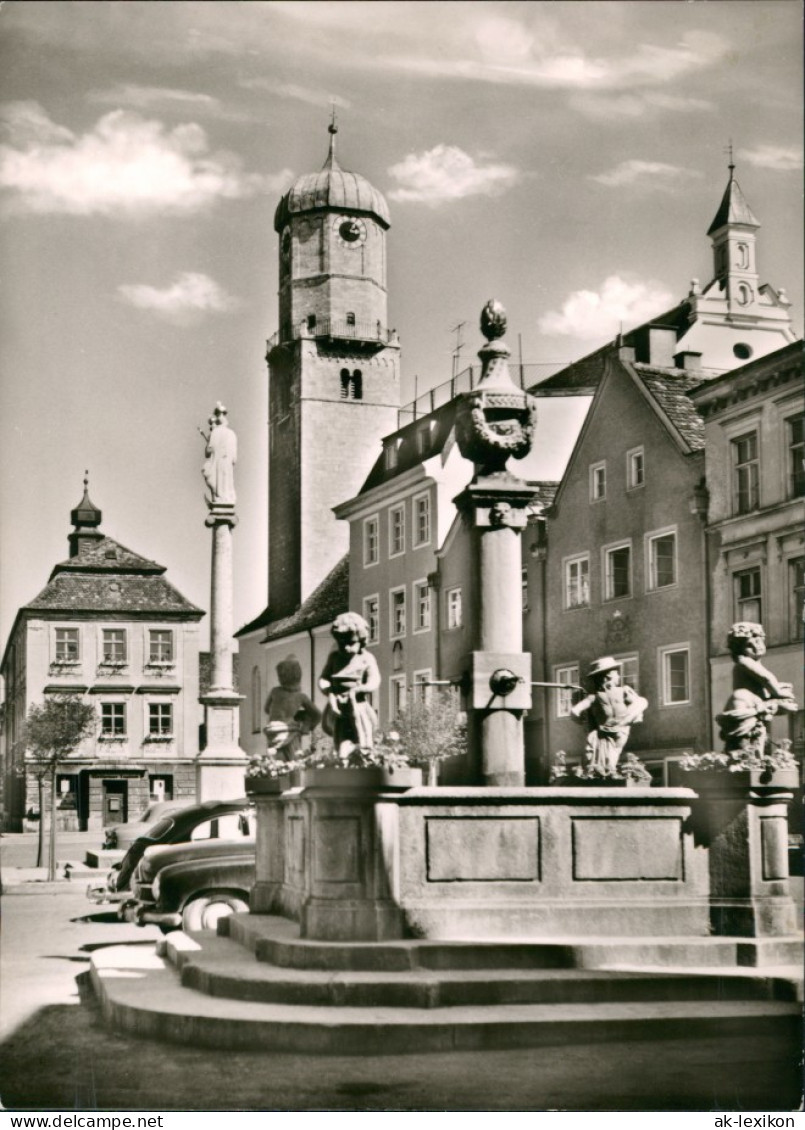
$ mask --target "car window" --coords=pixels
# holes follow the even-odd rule
[[[199,824],[192,832],[190,837],[192,841],[211,839],[237,839],[254,833],[245,814],[241,812],[232,812],[223,814]]]
[[[172,817],[164,817],[147,830],[147,835],[149,839],[160,839],[170,831],[174,825],[175,821]]]

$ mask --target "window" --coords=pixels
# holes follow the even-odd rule
[[[396,719],[404,709],[406,702],[406,679],[405,675],[392,676],[389,680],[389,696],[390,718],[392,721]]]
[[[803,416],[797,416],[787,421],[788,435],[789,464],[788,471],[788,496],[792,498],[802,496],[805,492],[805,445],[803,433]]]
[[[596,501],[604,499],[606,495],[606,462],[601,462],[590,466],[590,495],[591,501]]]
[[[793,642],[803,639],[803,619],[805,615],[805,558],[800,558],[789,561],[789,637]]]
[[[604,562],[605,600],[612,600],[627,597],[631,594],[631,545],[626,545],[604,549]]]
[[[648,574],[647,579],[647,590],[652,591],[676,585],[676,534],[674,530],[646,536],[647,550],[646,557]]]
[[[528,570],[524,566],[521,571],[521,605],[523,612],[528,611]]]
[[[341,370],[340,375],[340,395],[341,399],[362,400],[362,374],[360,370],[354,370],[351,374],[347,368]]]
[[[390,604],[390,634],[391,638],[397,638],[405,636],[406,632],[406,593],[404,588],[393,590],[389,593]]]
[[[412,689],[414,694],[415,700],[420,703],[425,703],[429,701],[431,697],[432,688],[430,684],[433,677],[431,669],[424,669],[413,672],[413,685]]]
[[[365,566],[376,564],[379,559],[379,523],[377,515],[372,517],[365,519],[363,527],[363,558]]]
[[[79,659],[79,630],[75,628],[55,628],[55,663],[77,663]]]
[[[356,323],[356,318],[354,312],[346,312],[346,322],[347,326],[355,327]]]
[[[384,461],[386,470],[390,470],[396,468],[397,464],[397,459],[398,447],[396,441],[391,441],[384,447]]]
[[[368,626],[369,632],[367,643],[373,645],[379,643],[379,597],[374,595],[363,599],[363,616]]]
[[[569,685],[567,690],[561,689],[555,689],[555,713],[557,718],[565,718],[570,716],[570,708],[572,704],[574,690]],[[579,685],[579,664],[570,665],[558,666],[554,668],[554,681],[558,683]]]
[[[674,645],[674,646],[660,649],[661,693],[661,701],[663,705],[675,705],[689,702],[690,697],[689,682],[689,650],[688,646]]]
[[[398,555],[404,552],[405,548],[405,511],[404,504],[390,508],[389,513],[389,552],[390,556]]]
[[[316,327],[316,315],[312,314],[307,316],[306,324],[308,331],[312,332]]]
[[[102,641],[102,663],[125,664],[127,657],[126,634],[125,629],[104,629]]]
[[[108,702],[101,704],[101,726],[100,737],[105,739],[126,737],[126,708],[125,703]]]
[[[739,514],[747,513],[757,508],[759,504],[759,467],[757,433],[753,432],[734,439],[731,444],[733,471],[733,499],[734,511]]]
[[[620,666],[621,682],[629,686],[639,693],[639,663],[637,654],[630,654],[628,655],[614,656],[617,660]]]
[[[589,555],[585,555],[565,560],[565,609],[571,609],[589,606]]]
[[[262,686],[261,673],[259,667],[254,666],[252,670],[251,683],[251,727],[252,733],[259,733],[262,726],[263,717]]]
[[[173,633],[169,630],[149,630],[149,664],[169,664],[173,662]]]
[[[462,592],[460,586],[446,591],[447,629],[454,629],[462,627],[463,622],[462,613]]]
[[[430,629],[430,592],[427,580],[415,582],[413,587],[414,597],[414,632],[423,632]]]
[[[733,576],[735,607],[735,619],[739,621],[747,621],[757,623],[762,623],[761,575],[760,565],[755,567],[737,572]]]
[[[425,424],[417,430],[416,437],[417,453],[421,456],[426,456],[431,446],[431,424]]]
[[[148,736],[153,737],[167,737],[173,734],[173,708],[170,702],[148,703]]]
[[[414,547],[426,546],[430,541],[430,494],[422,494],[414,497],[413,501],[414,521]]]
[[[627,489],[635,489],[643,486],[645,481],[644,449],[641,447],[627,452]]]

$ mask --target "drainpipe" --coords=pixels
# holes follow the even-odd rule
[[[701,534],[702,542],[701,555],[704,574],[703,601],[703,609],[705,628],[705,664],[704,697],[706,720],[706,728],[705,735],[708,749],[714,749],[711,682],[712,676],[712,633],[711,614],[712,610],[710,564],[708,529],[709,492],[706,485],[706,481],[704,476],[694,489],[690,504],[691,512],[699,518],[701,525]]]

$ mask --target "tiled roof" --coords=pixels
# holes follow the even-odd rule
[[[105,536],[91,542],[88,538],[83,540],[78,554],[59,563],[52,569],[51,578],[62,571],[107,572],[138,572],[164,574],[167,568],[137,554],[110,538]]]
[[[268,621],[264,641],[269,641],[325,624],[349,609],[349,556],[345,555],[311,594],[292,615]]]
[[[46,586],[24,609],[35,611],[91,612],[112,614],[127,613],[152,613],[159,616],[168,613],[182,613],[191,618],[201,618],[204,613],[184,597],[162,576],[158,574],[128,574],[116,571],[111,577],[107,571],[86,573],[62,571],[55,572]]]
[[[756,227],[760,226],[749,206],[735,178],[731,175],[726,189],[718,210],[706,234],[711,235],[720,228],[728,224],[741,224]]]
[[[662,369],[632,362],[631,368],[660,407],[665,415],[680,434],[691,450],[701,450],[704,446],[704,423],[686,394],[702,382],[702,375],[683,370]]]
[[[263,642],[323,625],[348,609],[349,595],[349,557],[345,555],[302,605],[291,615],[275,619],[272,615],[270,605],[258,616],[235,633],[235,638],[240,638],[259,629],[266,629]]]
[[[430,413],[405,425],[390,436],[384,438],[384,448],[363,484],[360,493],[365,493],[380,484],[394,478],[443,450],[453,426],[458,400],[454,398]],[[396,457],[393,467],[388,467],[385,450],[388,441],[396,445]]]
[[[544,381],[533,386],[528,390],[533,396],[570,395],[588,395],[596,389],[604,372],[606,355],[614,350],[612,343],[607,345],[587,356],[571,364]]]

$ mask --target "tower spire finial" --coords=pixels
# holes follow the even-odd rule
[[[336,162],[336,136],[338,129],[336,118],[336,106],[335,99],[331,98],[330,102],[331,114],[331,119],[328,128],[330,139],[328,157],[325,164],[325,168],[333,166]]]
[[[728,167],[730,172],[730,177],[733,176],[735,168],[733,142],[730,137],[727,147],[725,148],[725,152],[729,157]]]

